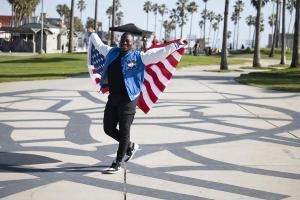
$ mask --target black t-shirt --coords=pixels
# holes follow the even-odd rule
[[[125,86],[123,73],[122,70],[121,63],[121,59],[122,55],[120,54],[108,67],[108,83],[110,95],[124,99],[123,98],[130,100],[129,99],[128,94]]]

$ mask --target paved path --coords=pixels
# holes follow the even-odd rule
[[[237,84],[233,79],[239,73],[215,73],[203,72],[201,68],[195,67],[177,71],[176,76],[160,99],[159,103],[146,115],[138,111],[132,132],[132,139],[141,145],[141,149],[132,161],[124,166],[125,170],[116,175],[102,174],[103,170],[112,162],[117,147],[115,142],[103,133],[102,126],[103,110],[107,96],[97,94],[87,77],[83,77],[61,80],[7,83],[0,84],[0,198],[6,200],[58,200],[62,199],[85,200],[114,199],[141,200],[172,199],[177,200],[210,199],[232,200],[239,199],[269,199],[273,200],[286,199],[300,199],[300,94],[273,91]]]

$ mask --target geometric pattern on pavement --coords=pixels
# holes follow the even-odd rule
[[[138,111],[132,129],[131,139],[140,144],[141,150],[137,152],[133,160],[126,164],[121,174],[109,175],[101,173],[111,163],[117,148],[116,143],[103,133],[102,126],[103,112],[107,96],[100,96],[88,87],[78,90],[63,86],[69,80],[56,80],[62,84],[61,88],[44,88],[26,89],[26,83],[22,90],[0,92],[0,198],[5,200],[14,199],[166,199],[179,199],[183,200],[204,199],[300,199],[300,119],[299,108],[294,107],[293,103],[300,98],[298,94],[274,92],[267,92],[263,90],[236,84],[231,77],[211,76],[197,76],[190,72],[182,70],[169,85],[167,91],[147,116]],[[89,81],[85,78],[75,79],[78,85]]]

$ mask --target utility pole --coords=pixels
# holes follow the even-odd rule
[[[72,53],[73,51],[73,35],[74,29],[73,31],[74,25],[74,16],[73,18],[74,14],[74,0],[72,0],[71,3],[70,23],[69,41],[69,46],[68,53]]]
[[[43,34],[44,30],[43,32],[44,28],[44,24],[43,23],[44,19],[43,4],[43,0],[41,1],[42,5],[41,10],[42,8],[41,15],[41,39],[40,44],[41,42],[40,47],[40,52],[38,53],[43,54],[44,53],[43,46]]]
[[[115,20],[115,0],[113,0],[113,4],[112,7],[113,5],[112,10],[112,28],[114,28]],[[115,32],[111,31],[111,46],[114,42],[114,33]]]
[[[95,0],[95,15],[94,24],[95,32],[99,31],[98,30],[97,24],[97,20],[98,8],[97,10],[98,6],[98,0]]]

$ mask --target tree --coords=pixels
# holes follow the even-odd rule
[[[183,31],[183,27],[186,23],[187,18],[187,14],[185,13],[186,7],[188,0],[179,0],[176,2],[178,13],[179,11],[179,27],[181,27],[181,31],[180,36],[182,39]]]
[[[116,13],[116,18],[115,25],[119,26],[122,25],[122,19],[124,16],[123,12],[121,11],[120,11]]]
[[[70,28],[69,37],[69,41],[68,52],[71,53],[73,52],[73,40],[74,24],[74,0],[71,0],[71,6],[70,21]]]
[[[207,4],[208,0],[203,0],[204,4],[205,2],[205,7],[204,12],[202,16],[202,17],[204,21],[204,34],[203,39],[204,37],[204,47],[206,43],[205,35],[206,37],[206,24],[207,10]]]
[[[228,70],[227,55],[227,48],[228,30],[228,16],[229,4],[229,0],[225,0],[224,17],[223,34],[222,48],[221,57],[220,69],[223,70]]]
[[[91,28],[95,30],[95,22],[94,24],[95,19],[88,17],[86,23],[85,28],[87,29]],[[102,23],[101,22],[97,22],[97,27],[102,27]]]
[[[293,12],[295,7],[296,7],[296,0],[287,0],[287,4],[286,6],[290,14],[289,26],[288,27],[288,33],[290,33],[290,28],[293,16]]]
[[[83,32],[84,31],[84,27],[82,23],[81,19],[75,16],[74,19],[74,30],[77,32]]]
[[[87,5],[84,0],[79,0],[77,3],[77,8],[79,9],[80,13],[80,20],[82,20],[82,11],[86,9],[86,5]]]
[[[14,17],[14,22],[15,26],[17,26],[22,25],[22,21],[25,19],[25,20],[29,21],[29,19],[32,15],[32,13],[36,8],[39,2],[39,0],[26,0],[28,1],[20,0],[8,0],[8,1],[12,6],[13,13],[15,14]]]
[[[152,9],[152,5],[150,1],[146,1],[143,6],[143,10],[147,13],[147,30],[150,30],[148,29],[149,21],[149,13],[151,10]]]
[[[175,29],[174,23],[171,21],[166,20],[163,22],[163,26],[165,31],[165,39],[169,40],[170,38],[170,34],[173,29]]]
[[[153,4],[151,9],[155,16],[155,21],[154,34],[156,34],[156,28],[157,16],[159,7],[157,3],[155,3]]]
[[[252,47],[251,38],[251,27],[254,26],[255,26],[255,19],[256,21],[255,16],[249,15],[250,16],[246,17],[246,23],[249,27],[249,46]]]
[[[159,4],[158,11],[162,18],[161,17],[162,24],[161,22],[160,35],[160,40],[161,38],[162,31],[164,20],[164,14],[167,13],[167,8],[165,4],[161,4],[160,6]]]
[[[169,18],[170,18],[172,23],[173,23],[175,28],[174,29],[175,34],[174,32],[174,38],[177,38],[176,30],[177,24],[178,20],[179,22],[179,17],[178,10],[173,8],[170,12],[170,14]]]
[[[261,20],[261,9],[264,1],[260,0],[251,0],[252,4],[256,7],[257,13],[256,17],[255,32],[255,44],[254,48],[253,65],[251,66],[256,67],[261,67],[260,58],[260,40]]]
[[[239,24],[240,24],[239,22],[241,18],[240,16],[244,9],[244,4],[242,0],[238,0],[234,6],[235,11],[237,16],[237,37],[236,48],[238,48],[239,42]]]
[[[278,39],[279,35],[277,34],[279,30],[279,14],[280,10],[279,8],[280,0],[277,0],[276,18],[275,23],[275,27],[272,41],[272,45],[271,50],[269,54],[269,57],[274,57],[276,42]]]
[[[190,26],[189,39],[191,39],[190,36],[191,38],[192,29],[193,13],[196,12],[197,12],[198,4],[197,6],[196,2],[192,1],[194,2],[191,2],[191,3],[187,5],[187,11],[190,13],[191,17]],[[190,41],[189,44],[190,46]]]
[[[200,20],[198,24],[200,29],[200,34],[199,38],[203,37],[202,36],[202,30],[204,25],[204,21],[202,20]]]
[[[294,40],[293,46],[293,50],[292,61],[290,67],[293,68],[300,68],[300,42],[299,38],[300,34],[300,0],[297,0],[296,3],[295,23]]]
[[[207,11],[207,19],[208,19],[210,23],[209,30],[209,41],[208,39],[209,43],[211,42],[210,39],[211,32],[213,21],[215,20],[215,16],[216,16],[214,12],[213,11],[209,11],[208,13]]]
[[[65,4],[59,4],[56,6],[56,10],[57,12],[65,23],[66,19],[67,18],[70,16],[70,8]]]
[[[280,64],[286,64],[286,41],[285,24],[285,14],[286,4],[286,0],[283,0],[282,17],[282,25],[281,42],[281,59]]]
[[[231,20],[232,20],[234,24],[233,39],[233,43],[232,41],[233,45],[234,50],[236,47],[235,38],[236,40],[236,29],[238,20],[238,16],[236,12],[235,11],[232,13]]]
[[[217,34],[215,43],[215,47],[217,47],[217,43],[219,35],[219,25],[222,20],[223,20],[223,16],[220,14],[216,15],[215,16],[215,20],[217,25],[216,26],[217,30]]]

